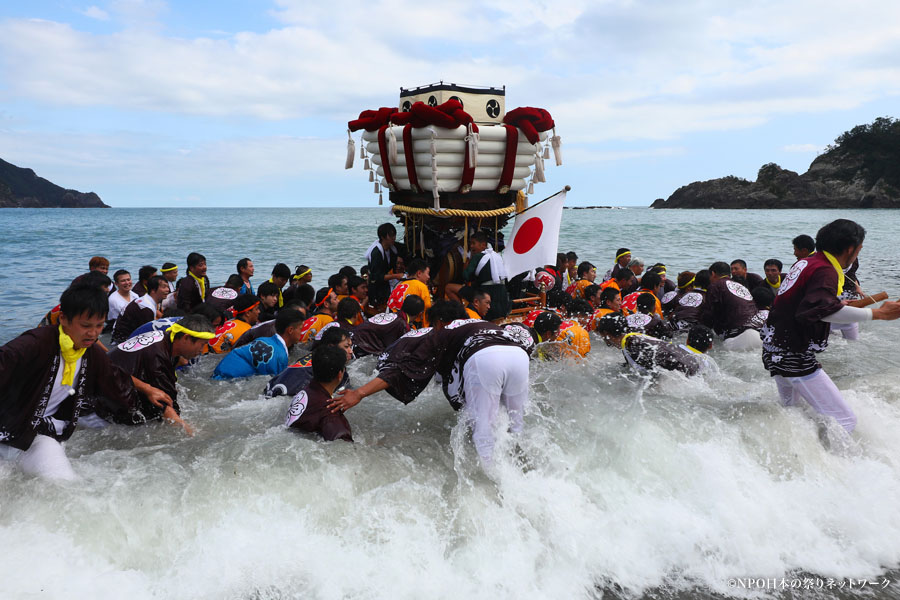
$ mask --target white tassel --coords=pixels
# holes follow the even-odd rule
[[[535,158],[535,169],[533,178],[539,182],[545,182],[543,159],[538,153]]]
[[[364,169],[367,170],[371,170],[371,166],[370,162],[368,158],[366,158],[364,162]]]
[[[432,182],[434,203],[434,207],[436,210],[440,208],[439,196],[438,179],[437,159],[436,156],[432,156],[431,160],[432,176]]]
[[[379,205],[383,205],[383,202],[382,195],[379,191]]]
[[[430,152],[432,156],[436,156],[437,154],[436,145],[435,134],[433,130],[431,131]]]
[[[481,135],[475,132],[474,131],[472,122],[468,126],[468,134],[465,139],[468,144],[468,152],[469,168],[477,168],[478,147],[478,143]]]
[[[361,135],[360,142],[360,159],[365,159],[367,154],[364,141]]]
[[[393,127],[388,127],[388,148],[389,158],[390,164],[394,165],[398,164],[398,148],[396,136]]]
[[[347,155],[345,163],[345,169],[352,169],[354,161],[355,149],[355,145],[354,141],[351,136],[351,133],[348,128],[348,138]]]
[[[374,185],[374,193],[376,193],[380,194],[380,187],[378,182],[375,182]]]
[[[543,157],[545,160],[550,158],[550,150],[549,146],[545,145],[544,148],[543,153]]]
[[[375,180],[375,176],[374,171],[369,170],[369,180],[370,182],[374,182]]]
[[[553,149],[556,165],[557,166],[562,166],[561,141],[561,137],[557,135],[554,127],[553,132],[554,135],[551,138],[551,145]]]
[[[526,193],[529,195],[533,195],[534,191],[534,187],[533,178],[529,182],[528,188]]]

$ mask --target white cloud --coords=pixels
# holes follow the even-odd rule
[[[108,13],[102,9],[94,5],[93,5],[79,12],[83,15],[96,20],[103,21],[108,21],[110,18]]]

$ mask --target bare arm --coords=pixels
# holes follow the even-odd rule
[[[377,377],[360,387],[339,392],[328,404],[331,412],[342,412],[358,404],[363,398],[384,390],[388,388],[388,382]]]

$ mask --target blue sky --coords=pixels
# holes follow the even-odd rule
[[[112,206],[371,206],[378,202],[362,169],[345,171],[346,122],[365,109],[398,104],[398,89],[441,80],[507,87],[507,107],[538,106],[551,111],[563,140],[563,167],[550,166],[535,195],[542,197],[569,183],[568,204],[644,206],[692,181],[731,175],[754,179],[760,166],[770,161],[802,173],[821,150],[843,131],[881,116],[897,116],[900,79],[900,3],[889,1],[838,2],[811,0],[769,2],[617,0],[613,1],[461,0],[440,4],[394,0],[324,3],[296,0],[195,2],[34,0],[0,8],[0,157],[66,187],[96,192]]]

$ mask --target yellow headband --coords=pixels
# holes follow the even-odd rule
[[[191,337],[208,340],[216,337],[214,333],[203,332],[199,332],[188,329],[178,323],[174,323],[169,327],[170,335],[170,339],[173,343],[176,333],[182,332]]]
[[[293,279],[299,279],[310,273],[311,273],[311,268],[308,268],[307,270],[302,273],[293,275]]]
[[[161,268],[160,271],[160,272],[164,273],[176,270],[178,269],[178,266],[177,265],[166,269]]]
[[[626,255],[631,254],[631,252],[630,251],[626,251],[621,253],[615,257],[615,260],[617,260]]]
[[[689,281],[684,284],[685,285],[678,286],[678,289],[683,289],[695,282],[695,277],[692,277]]]

